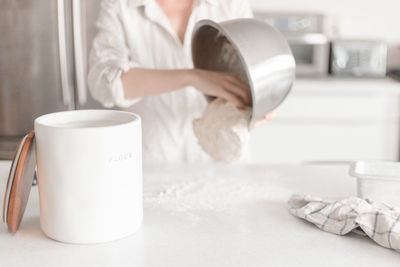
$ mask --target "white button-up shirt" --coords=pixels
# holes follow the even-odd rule
[[[200,116],[206,105],[205,97],[193,87],[188,87],[168,93],[137,99],[125,99],[121,79],[121,74],[135,67],[154,69],[182,69],[193,68],[191,53],[191,37],[193,28],[196,22],[202,19],[210,19],[217,22],[242,17],[251,17],[252,13],[247,0],[195,0],[193,10],[188,22],[183,45],[172,28],[167,17],[155,0],[103,0],[100,14],[97,21],[98,33],[94,40],[89,62],[90,68],[88,80],[90,90],[94,98],[100,102],[106,107],[115,107],[133,112],[141,116],[143,133],[143,156],[145,162],[187,162],[204,160],[208,158],[201,150],[193,133],[192,124],[193,119]]]

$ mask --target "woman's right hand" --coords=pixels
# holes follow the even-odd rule
[[[236,107],[241,108],[251,105],[251,93],[250,88],[248,84],[240,80],[235,74],[231,73],[218,72],[198,69],[194,69],[190,71],[191,75],[191,82],[194,87],[206,95],[218,97],[222,98],[233,103]]]

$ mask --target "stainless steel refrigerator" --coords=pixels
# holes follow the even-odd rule
[[[32,129],[34,119],[40,115],[52,112],[77,109],[98,108],[103,108],[92,99],[87,89],[87,59],[96,30],[95,24],[100,7],[100,0],[1,0],[0,5],[0,159],[10,159],[13,155],[18,139]]]

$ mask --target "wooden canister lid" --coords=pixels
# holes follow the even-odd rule
[[[18,229],[21,221],[29,198],[33,180],[35,175],[36,159],[35,150],[34,131],[32,131],[22,138],[18,144],[10,170],[3,205],[3,220],[7,225],[9,231],[15,233]]]

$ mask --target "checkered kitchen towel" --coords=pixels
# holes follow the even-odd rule
[[[394,249],[400,252],[400,210],[392,207],[380,202],[374,202],[354,197],[347,198],[339,201],[326,201],[319,198],[306,195],[293,195],[288,202],[290,213],[295,216],[306,220],[314,224],[319,228],[328,232],[340,235],[345,235],[352,231],[357,233],[359,229],[381,246]]]

